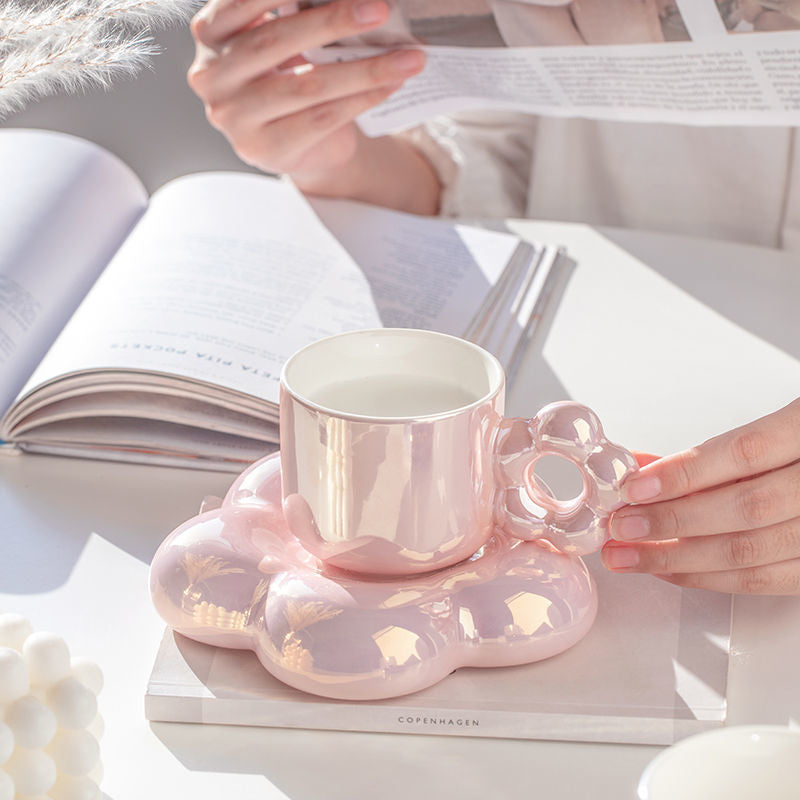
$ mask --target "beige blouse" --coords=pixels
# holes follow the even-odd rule
[[[800,254],[800,129],[775,127],[704,127],[535,117],[523,114],[474,112],[449,118],[438,118],[406,134],[423,150],[440,173],[444,188],[441,214],[449,216],[488,217],[525,217],[654,230],[725,239],[795,250]]]

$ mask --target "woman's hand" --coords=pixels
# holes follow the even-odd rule
[[[404,141],[390,137],[367,139],[353,122],[359,114],[383,101],[407,79],[424,69],[424,52],[406,49],[356,61],[319,65],[309,64],[301,53],[380,26],[389,18],[389,6],[382,0],[341,0],[283,16],[287,0],[211,0],[192,20],[191,30],[196,42],[196,56],[188,74],[189,84],[203,101],[209,121],[227,137],[237,154],[246,162],[268,172],[289,174],[302,189],[315,193],[350,197],[425,213],[435,213],[439,188],[434,172],[425,159]]]
[[[783,409],[733,431],[717,436],[690,450],[647,463],[622,485],[623,497],[630,503],[613,514],[610,524],[611,539],[601,552],[604,564],[615,572],[648,572],[675,584],[735,593],[800,594],[800,398]]]

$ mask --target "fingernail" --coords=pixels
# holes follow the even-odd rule
[[[413,50],[396,52],[392,57],[392,65],[399,73],[413,73],[418,71],[424,64],[424,56],[421,51]]]
[[[641,502],[652,499],[658,496],[661,490],[661,482],[659,478],[655,476],[643,475],[632,478],[624,483],[621,489],[622,498],[627,502]]]
[[[629,515],[621,516],[616,515],[612,517],[610,527],[611,536],[615,539],[625,541],[639,540],[647,537],[650,531],[650,524],[648,519],[640,515],[633,514]]]
[[[622,547],[607,547],[602,552],[602,559],[607,568],[612,569],[627,569],[637,566],[639,562],[639,553],[634,548]]]
[[[373,24],[382,21],[386,15],[386,4],[380,0],[368,0],[365,2],[361,3],[354,8],[353,13],[356,21],[360,24],[364,25]]]

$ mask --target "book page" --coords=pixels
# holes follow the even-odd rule
[[[502,275],[521,243],[517,235],[372,207],[353,202],[313,199],[310,204],[362,269],[372,289],[383,327],[408,327],[430,329],[462,337]]]
[[[165,464],[239,472],[244,466],[277,450],[277,444],[213,430],[206,430],[171,422],[152,420],[142,426],[135,418],[109,419],[104,418],[94,419],[83,418],[67,421],[48,423],[25,441],[23,448],[25,452],[58,454],[94,458]]]
[[[10,404],[147,204],[147,195],[139,179],[118,158],[85,140],[54,132],[17,129],[0,131],[0,348],[0,413]]]
[[[362,268],[372,290],[383,326],[414,327],[435,330],[469,339],[494,354],[505,368],[509,384],[513,379],[522,343],[531,335],[549,297],[550,281],[571,263],[564,252],[554,246],[522,241],[516,234],[369,207],[368,225],[364,223],[363,205],[353,202],[312,198],[311,205]]]
[[[149,208],[71,320],[29,383],[30,387],[70,371],[113,368],[168,373],[216,384],[277,403],[280,370],[285,359],[301,346],[320,337],[356,328],[381,326],[367,282],[355,263],[317,218],[301,194],[288,183],[263,176],[232,173],[210,173],[179,178],[154,193]]]

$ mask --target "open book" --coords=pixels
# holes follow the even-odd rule
[[[570,261],[558,247],[531,245],[510,234],[339,201],[308,202],[290,183],[270,177],[240,173],[197,173],[169,182],[148,198],[138,178],[114,156],[85,140],[46,131],[7,130],[0,132],[0,184],[4,191],[0,222],[0,412],[0,437],[8,446],[33,451],[236,470],[276,448],[280,369],[291,352],[316,339],[350,329],[386,326],[429,328],[470,338],[495,353],[513,374],[515,359],[542,311],[557,272]]]

